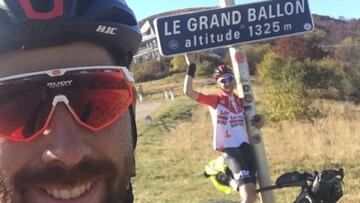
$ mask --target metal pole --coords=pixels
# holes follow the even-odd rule
[[[247,61],[245,53],[241,48],[230,47],[229,49],[234,71],[235,76],[237,84],[237,88],[239,96],[244,98],[245,102],[245,115],[247,122],[247,130],[250,140],[255,152],[256,159],[258,170],[258,182],[260,187],[264,187],[272,185],[269,173],[267,160],[264,146],[261,133],[258,129],[250,125],[250,118],[257,113],[256,112],[253,93],[251,86],[251,80]],[[260,192],[260,198],[263,203],[275,203],[274,195],[272,191]],[[234,0],[219,0],[220,6],[222,7],[233,6],[235,5]]]

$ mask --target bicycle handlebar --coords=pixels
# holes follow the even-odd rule
[[[308,173],[309,172],[300,173],[296,171],[295,172],[285,173],[278,177],[276,181],[275,180],[275,185],[266,186],[261,188],[256,189],[256,193],[272,190],[290,187],[302,187],[307,186],[307,181],[309,181],[312,183],[307,187],[312,187],[312,184],[319,175],[321,175],[322,180],[327,181],[329,181],[335,179],[335,178],[341,181],[343,180],[344,176],[344,170],[341,168],[337,170],[322,170],[321,172],[315,171]]]

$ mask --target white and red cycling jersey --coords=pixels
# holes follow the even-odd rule
[[[221,91],[222,92],[207,95],[200,93],[196,101],[202,104],[208,105],[212,121],[213,127],[213,148],[217,150],[221,151],[225,148],[229,148],[238,147],[244,142],[249,143],[247,134],[246,130],[243,100],[236,95],[230,96],[225,93]]]

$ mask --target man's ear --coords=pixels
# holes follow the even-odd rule
[[[130,105],[128,108],[128,109],[130,113],[131,130],[131,133],[133,145],[133,149],[135,150],[137,142],[137,130],[135,114],[135,109],[134,105]]]
[[[133,91],[132,105],[129,106],[130,115],[131,123],[131,131],[133,143],[133,148],[135,152],[136,145],[137,143],[137,134],[136,117],[136,109],[137,93],[136,89],[134,86],[132,87]],[[136,168],[135,157],[135,153],[134,151],[133,161],[132,172],[132,176],[135,176],[136,174]]]
[[[132,88],[133,93],[132,104],[134,113],[135,111],[137,99],[137,91],[134,85]]]
[[[131,177],[135,177],[136,175],[136,166],[135,155],[134,153],[133,159],[133,163],[132,168]]]

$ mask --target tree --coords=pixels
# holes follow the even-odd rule
[[[182,72],[186,70],[187,65],[184,55],[178,55],[174,57],[173,57],[170,62],[170,72]]]
[[[311,43],[312,44],[317,44],[321,43],[324,39],[327,33],[324,30],[315,28],[312,32],[308,32],[303,35],[304,39]]]
[[[282,38],[277,40],[275,43],[274,51],[280,56],[285,59],[302,60],[308,57],[309,53],[311,53],[311,47],[309,42],[302,37],[300,36],[294,36],[292,37]]]
[[[263,94],[264,109],[270,119],[274,120],[289,119],[295,119],[309,114],[309,105],[310,101],[306,92],[304,81],[304,68],[302,62],[296,62],[290,59],[283,59],[273,52],[270,52],[264,56],[264,60],[258,65],[258,71],[260,78],[264,83],[265,87]]]
[[[335,51],[335,52],[334,56],[336,60],[342,61],[347,63],[354,64],[358,61],[359,61],[360,53],[360,37],[359,39],[355,39],[351,37],[347,37],[339,44]]]
[[[245,50],[248,64],[250,73],[252,75],[256,73],[257,64],[261,62],[262,61],[265,54],[269,51],[270,51],[270,44],[266,43],[262,43],[264,44],[258,44],[244,45],[243,48]]]
[[[158,79],[165,76],[166,74],[167,73],[160,70],[162,69],[161,66],[162,66],[160,62],[156,60],[148,60],[143,63],[139,64],[134,64],[132,67],[132,71],[134,75],[135,80],[138,82],[142,82],[151,80]]]
[[[329,54],[328,50],[324,49],[323,46],[325,38],[327,34],[324,30],[315,28],[312,32],[308,32],[303,35],[303,38],[309,43],[310,49],[308,55],[309,58],[314,59],[320,59],[328,55],[330,55]]]

